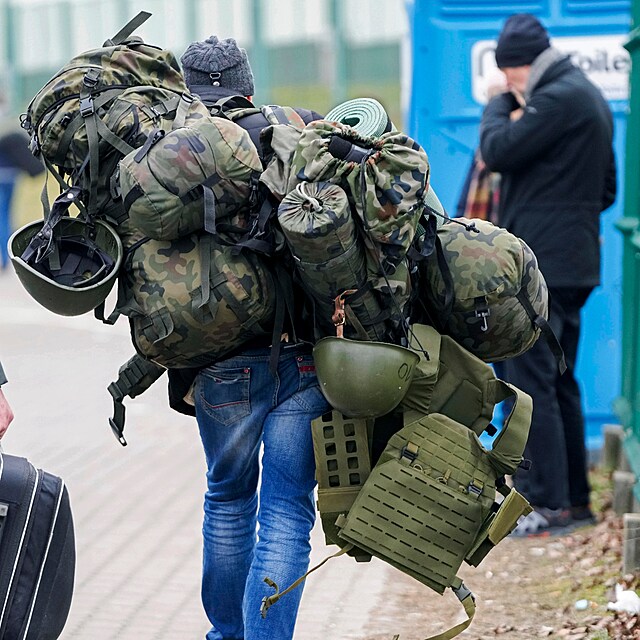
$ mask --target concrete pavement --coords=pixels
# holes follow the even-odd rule
[[[70,616],[60,640],[202,640],[209,626],[199,603],[201,510],[205,465],[194,420],[169,410],[164,377],[142,396],[127,402],[126,448],[121,447],[111,433],[107,421],[113,408],[106,387],[116,377],[118,368],[132,353],[126,320],[122,319],[113,327],[104,326],[91,315],[66,319],[46,311],[28,296],[10,268],[0,272],[0,355],[10,382],[4,389],[17,417],[3,441],[6,452],[27,457],[37,466],[63,477],[69,489],[75,520],[78,557],[75,594]],[[349,640],[393,637],[395,624],[392,616],[379,617],[390,584],[403,576],[378,560],[364,565],[343,556],[333,560],[307,580],[295,640]],[[313,533],[312,564],[336,550],[325,546],[318,526]]]

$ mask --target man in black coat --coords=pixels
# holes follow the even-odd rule
[[[582,408],[578,384],[574,376],[580,329],[580,311],[594,287],[600,283],[599,215],[615,201],[616,173],[612,144],[613,118],[604,96],[568,58],[550,45],[548,34],[542,24],[531,14],[516,14],[506,20],[496,48],[496,63],[506,76],[507,90],[490,101],[483,114],[480,136],[482,157],[489,168],[502,174],[499,224],[524,240],[535,253],[550,290],[550,323],[563,348],[568,368],[562,377],[553,356],[542,340],[527,353],[504,363],[503,377],[534,397],[533,422],[525,454],[532,462],[532,469],[516,475],[516,485],[536,509],[521,523],[515,533],[526,535],[564,526],[574,521],[591,519]]]

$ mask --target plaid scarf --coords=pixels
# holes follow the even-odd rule
[[[500,186],[500,174],[492,172],[484,165],[480,156],[479,151],[477,151],[474,157],[474,161],[471,170],[471,176],[463,215],[467,218],[480,218],[491,222],[497,224],[498,209]]]

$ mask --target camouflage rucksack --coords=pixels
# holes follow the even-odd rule
[[[423,265],[418,265],[417,299],[421,304],[421,310],[438,330],[452,337],[472,353],[486,362],[496,362],[519,355],[530,349],[543,332],[558,359],[562,360],[561,350],[548,324],[548,293],[547,286],[534,254],[526,243],[509,232],[485,220],[456,218],[438,228],[434,251]]]
[[[175,240],[161,241],[143,237],[128,249],[125,268],[121,272],[120,290],[117,311],[130,317],[131,336],[137,351],[149,360],[168,368],[201,367],[218,360],[245,341],[271,333],[276,305],[276,282],[271,270],[261,258],[249,252],[234,252],[231,247],[219,244],[211,234],[201,231]]]
[[[48,169],[66,189],[68,180],[83,189],[83,201],[90,215],[109,215],[118,220],[121,213],[119,201],[113,199],[113,174],[121,157],[143,143],[152,128],[176,117],[182,93],[188,93],[178,63],[173,53],[144,43],[130,34],[152,15],[142,11],[101,48],[87,51],[73,58],[40,89],[30,103],[21,124],[31,136],[31,151],[41,156]],[[127,89],[146,87],[128,101],[116,101]]]

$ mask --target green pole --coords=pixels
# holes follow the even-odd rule
[[[263,4],[263,0],[252,0],[252,37],[251,56],[250,61],[254,76],[255,91],[256,95],[255,100],[256,104],[268,104],[271,99],[271,82],[270,71],[269,50],[265,43],[263,35],[263,26],[264,22],[263,15],[264,8]]]
[[[627,120],[624,173],[625,177],[624,204],[624,214],[615,224],[623,236],[622,343],[622,383],[621,396],[614,405],[615,410],[629,437],[637,443],[640,437],[640,395],[637,390],[640,380],[640,360],[638,356],[640,349],[640,332],[638,325],[640,318],[640,234],[638,230],[640,225],[640,153],[637,142],[640,136],[640,123],[638,119],[640,112],[639,98],[640,94],[640,0],[633,0],[631,9],[632,27],[628,41],[624,46],[630,53],[632,64],[629,79],[629,114]]]
[[[196,4],[195,0],[186,0],[185,12],[186,20],[186,29],[187,43],[194,42],[208,36],[210,34],[198,35],[198,18]]]
[[[331,0],[330,5],[331,28],[333,36],[332,41],[332,46],[334,55],[333,60],[334,64],[333,69],[333,83],[331,95],[333,102],[332,107],[343,102],[347,99],[347,86],[348,82],[347,65],[347,48],[345,39],[345,35],[343,11],[343,3],[338,0]]]

